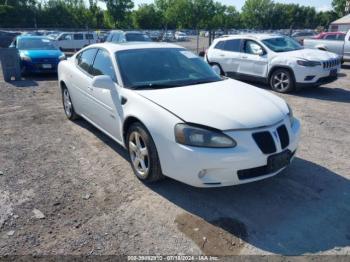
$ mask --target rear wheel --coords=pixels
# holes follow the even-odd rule
[[[220,65],[216,63],[211,63],[210,65],[214,72],[219,75],[224,75],[224,73]]]
[[[281,68],[276,70],[271,74],[270,81],[270,85],[273,90],[277,92],[283,93],[287,93],[292,91],[293,89],[294,91],[295,84],[294,79],[292,75],[288,69]]]
[[[154,143],[152,138],[146,128],[140,123],[136,122],[137,123],[132,124],[128,131],[127,136],[127,146],[130,158],[132,168],[137,178],[147,183],[155,182],[160,180],[164,178],[164,175],[162,173],[157,151]]]

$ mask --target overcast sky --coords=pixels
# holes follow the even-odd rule
[[[317,11],[326,11],[331,9],[331,0],[276,0],[273,2],[288,3],[292,3],[309,6],[313,6],[315,7]],[[239,11],[241,8],[244,4],[245,0],[216,0],[226,5],[234,5]],[[155,1],[151,0],[134,0],[135,6],[135,7],[143,3],[152,3]]]

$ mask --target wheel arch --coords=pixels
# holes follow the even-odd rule
[[[126,139],[127,133],[131,125],[137,122],[141,123],[143,125],[150,135],[151,135],[150,131],[148,130],[146,126],[139,118],[132,115],[130,116],[129,116],[124,120],[122,130],[122,134],[124,146],[127,147],[126,143],[127,137]]]
[[[294,83],[296,82],[296,77],[295,79],[294,71],[291,67],[284,65],[276,65],[272,67],[269,72],[267,80],[268,80],[268,83],[270,83],[271,77],[274,72],[279,69],[285,69],[289,71],[293,79]]]

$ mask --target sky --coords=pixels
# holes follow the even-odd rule
[[[317,11],[327,11],[331,9],[331,1],[333,0],[274,0],[274,2],[285,3],[291,3],[303,5],[307,6],[311,6],[315,7]],[[235,6],[239,11],[244,4],[245,0],[215,0],[222,3],[226,5],[231,5]],[[152,3],[155,1],[153,0],[134,0],[135,6],[136,8],[139,4],[146,3]]]

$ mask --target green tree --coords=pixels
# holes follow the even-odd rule
[[[114,25],[115,27],[120,26],[124,26],[126,21],[129,17],[131,10],[134,6],[133,1],[131,0],[102,0],[106,3],[107,9],[114,21]]]
[[[332,0],[332,6],[335,12],[336,12],[339,17],[341,17],[345,15],[345,9],[347,0]]]
[[[143,4],[138,7],[138,9],[133,12],[132,18],[133,20],[133,24],[135,28],[144,29],[160,29],[162,26],[162,17],[160,13],[156,8],[154,4]]]
[[[244,24],[246,28],[262,29],[266,29],[270,27],[271,25],[271,14],[273,9],[274,3],[270,0],[247,0],[242,8],[242,10],[241,17]]]

